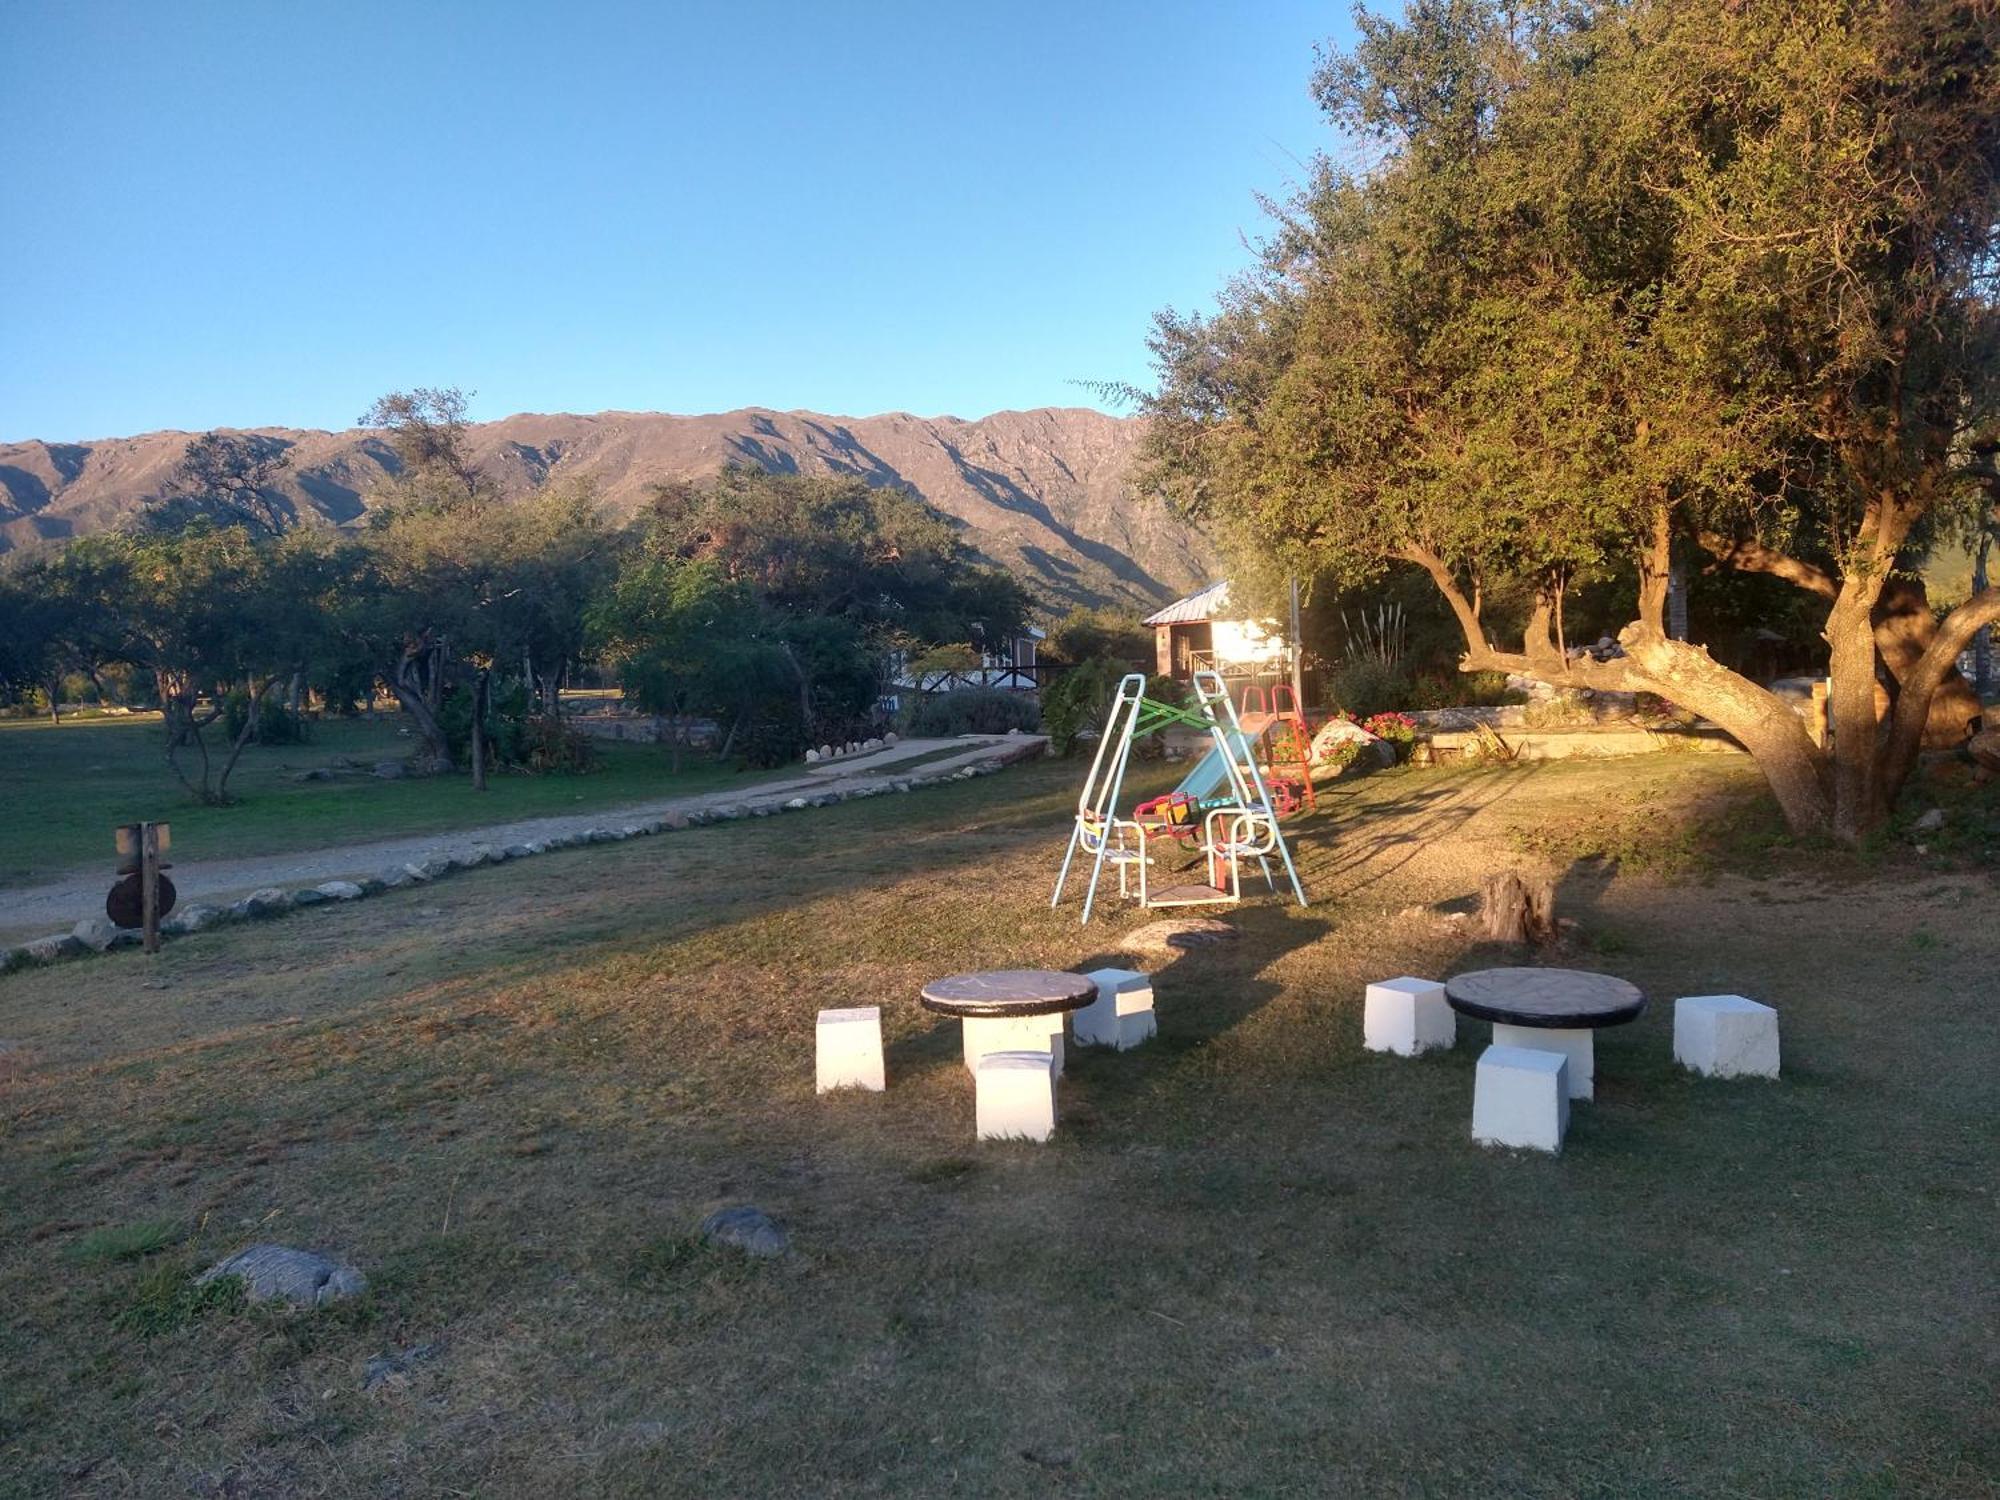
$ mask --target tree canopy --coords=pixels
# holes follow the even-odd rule
[[[1460,621],[1468,670],[1503,668],[1586,686],[1652,690],[1717,720],[1756,753],[1793,824],[1856,833],[1880,817],[1913,761],[1934,692],[1965,636],[2000,610],[1991,590],[1957,610],[1918,662],[1892,674],[1894,706],[1877,729],[1875,615],[1893,571],[1927,540],[1992,506],[1990,441],[2000,409],[1993,253],[2000,198],[2000,66],[1988,0],[1800,6],[1768,0],[1508,4],[1421,0],[1398,21],[1360,14],[1357,47],[1321,62],[1314,92],[1350,149],[1324,158],[1212,314],[1158,319],[1146,471],[1179,510],[1215,525],[1251,584],[1292,571],[1352,587],[1401,566],[1428,573]],[[1830,751],[1770,694],[1666,633],[1663,604],[1673,561],[1695,550],[1722,566],[1779,576],[1826,600],[1835,725]],[[1617,662],[1580,662],[1564,650],[1561,603],[1573,583],[1619,571],[1637,575],[1639,610]],[[1518,649],[1497,647],[1485,603],[1503,580],[1526,580],[1537,598]]]

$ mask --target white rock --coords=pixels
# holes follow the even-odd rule
[[[1554,1152],[1561,1149],[1569,1117],[1568,1060],[1562,1053],[1495,1044],[1486,1049],[1476,1067],[1472,1136],[1481,1145],[1516,1147]]]
[[[796,797],[787,801],[784,805],[788,810],[804,810],[810,805],[805,797]]]
[[[93,916],[82,919],[74,926],[73,935],[84,946],[101,953],[139,940],[137,931],[121,928],[104,916]]]
[[[1072,1032],[1077,1045],[1102,1045],[1125,1051],[1153,1037],[1157,1029],[1153,993],[1149,977],[1144,972],[1115,968],[1093,970],[1084,975],[1097,986],[1097,998],[1090,1004],[1072,1013]]]
[[[1024,1139],[1044,1142],[1052,1136],[1055,1124],[1055,1090],[1056,1064],[1050,1053],[1039,1051],[1001,1051],[983,1055],[976,1073],[976,1128],[979,1139]]]
[[[896,733],[892,731],[885,734],[884,739],[885,745],[894,745],[900,743],[900,736]]]
[[[1919,817],[1912,825],[1913,831],[1919,833],[1932,833],[1942,829],[1945,822],[1945,814],[1942,808],[1932,808]]]
[[[315,1253],[284,1246],[259,1244],[238,1252],[213,1265],[196,1277],[196,1285],[203,1285],[223,1277],[241,1277],[247,1299],[254,1302],[277,1298],[305,1308],[316,1308],[361,1293],[367,1284],[364,1276],[353,1267]]]
[[[879,738],[871,737],[863,742],[862,746],[863,750],[871,752],[880,750],[883,746],[883,741]]]
[[[808,749],[805,753],[805,763],[810,764],[815,764],[820,762],[822,758],[818,749]]]
[[[819,1010],[816,1025],[816,1093],[842,1088],[855,1088],[879,1092],[885,1089],[884,1060],[879,1006]]]
[[[1367,984],[1364,1005],[1364,1045],[1367,1050],[1414,1057],[1431,1048],[1452,1048],[1456,1039],[1456,1014],[1448,1005],[1443,984],[1409,976]]]
[[[354,882],[339,880],[332,880],[323,883],[314,888],[318,894],[330,900],[345,901],[360,899],[364,894],[363,888]]]
[[[818,755],[821,760],[831,759],[836,752],[832,746],[828,744],[823,744],[819,747]]]
[[[1780,1053],[1778,1014],[1773,1008],[1734,994],[1682,997],[1676,1001],[1674,1019],[1674,1055],[1677,1062],[1701,1074],[1718,1077],[1779,1077]]]

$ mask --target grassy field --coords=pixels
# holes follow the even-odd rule
[[[94,862],[109,866],[112,830],[118,824],[146,819],[171,821],[176,855],[186,860],[247,856],[600,808],[762,779],[693,762],[676,776],[665,751],[653,746],[600,743],[601,770],[582,776],[494,775],[485,794],[474,793],[466,776],[393,782],[354,771],[326,781],[298,781],[299,773],[350,759],[366,765],[407,756],[411,744],[393,721],[321,721],[307,745],[246,749],[229,786],[239,803],[226,808],[202,807],[187,795],[164,760],[164,731],[157,714],[52,725],[44,721],[0,720],[0,804],[11,811],[0,823],[0,889],[33,883]]]
[[[1661,756],[1641,761],[1387,774],[1339,786],[1300,844],[1314,907],[1246,906],[1241,939],[1157,969],[1160,1037],[1124,1056],[1074,1051],[1051,1146],[977,1144],[957,1033],[913,1003],[922,980],[970,966],[1101,964],[1142,916],[1122,909],[1086,928],[1046,903],[1077,767],[1043,765],[931,792],[567,853],[168,947],[0,979],[0,1370],[0,1492],[10,1495],[1993,1495],[1996,1470],[1996,960],[1990,880],[1761,848],[1755,774],[1733,760]],[[1491,960],[1449,916],[1491,868],[1527,862],[1559,871],[1575,962],[1626,974],[1656,998],[1646,1016],[1600,1040],[1598,1088],[1559,1159],[1478,1150],[1466,1138],[1479,1025],[1449,1054],[1408,1062],[1359,1049],[1362,983]],[[332,1312],[286,1317],[187,1294],[185,1272],[255,1239],[334,1249],[369,1273],[369,1294]],[[1670,1064],[1671,996],[1723,990],[1766,998],[1784,1014],[1785,1081],[1697,1082]],[[892,1079],[885,1095],[813,1097],[813,1011],[880,1002]],[[790,1226],[793,1254],[751,1263],[690,1238],[705,1211],[755,1201]],[[370,1355],[433,1344],[407,1376],[363,1390]]]

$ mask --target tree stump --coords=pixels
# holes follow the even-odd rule
[[[1481,889],[1481,923],[1485,936],[1498,941],[1526,944],[1540,944],[1552,941],[1556,934],[1553,881],[1547,878],[1530,881],[1517,871],[1507,871],[1484,878]]]

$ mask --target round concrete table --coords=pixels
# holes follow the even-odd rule
[[[962,1020],[965,1066],[976,1075],[981,1056],[997,1051],[1045,1051],[1051,1053],[1058,1075],[1063,1069],[1063,1042],[1066,1014],[1093,1002],[1097,996],[1096,982],[1076,973],[1041,970],[1007,970],[965,973],[930,982],[921,990],[921,1002],[926,1009]]]
[[[1446,981],[1446,1000],[1459,1013],[1493,1022],[1494,1044],[1563,1053],[1569,1060],[1569,1098],[1591,1100],[1594,1093],[1594,1030],[1631,1021],[1643,1012],[1647,999],[1635,985],[1611,975],[1560,968],[1515,967],[1471,971]]]

